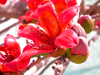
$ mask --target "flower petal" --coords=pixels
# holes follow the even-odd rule
[[[19,71],[17,67],[17,62],[15,58],[13,61],[5,64],[4,67],[5,67],[11,71],[14,72],[18,72]]]
[[[32,13],[29,15],[34,19],[39,20],[38,17],[37,10]]]
[[[54,39],[55,39],[55,36],[56,38],[58,28],[57,23],[57,15],[54,9],[54,7],[52,3],[53,2],[48,2],[42,5],[38,5],[40,6],[38,8],[37,11],[39,18],[43,25],[43,27],[48,35]]]
[[[67,8],[73,6],[77,4],[77,0],[69,0],[67,3]]]
[[[68,23],[75,17],[78,12],[79,6],[73,6],[63,11],[59,17],[59,19],[63,28],[64,29],[65,29]]]
[[[66,9],[66,0],[50,0],[54,3],[55,9],[56,10],[58,17],[62,12],[62,11]]]
[[[75,33],[76,31],[76,33],[78,36],[79,38],[81,36],[87,38],[87,35],[85,31],[81,25],[79,23],[73,22],[74,23],[70,23],[70,27],[69,28],[73,30]]]
[[[83,37],[79,37],[79,42],[75,47],[71,48],[71,53],[77,55],[77,54],[81,54],[85,56],[87,54],[88,50],[88,43],[87,39]]]
[[[9,55],[10,54],[16,58],[17,57],[21,54],[21,51],[20,46],[16,40],[17,39],[13,36],[9,34],[7,34],[4,40],[4,46],[7,51],[8,53],[9,51]]]
[[[6,52],[4,51],[6,51],[4,46],[0,46],[0,51]]]
[[[77,45],[79,41],[78,37],[74,31],[70,29],[68,29],[64,30],[56,39],[55,42],[56,46],[58,44],[66,47],[69,48],[73,47]]]
[[[38,27],[36,26],[31,25],[25,26],[26,25],[21,25],[19,28],[18,32],[18,36],[27,38],[33,40],[34,44],[35,45],[39,46],[42,45],[46,45],[45,49],[46,48],[48,48],[52,47],[52,45],[51,47],[52,43],[50,43],[50,39],[46,33]]]
[[[27,0],[27,4],[30,9],[34,11],[35,10],[37,9],[38,5],[42,3],[42,2],[46,0]]]
[[[29,63],[30,59],[30,58],[23,60],[20,61],[17,57],[16,59],[15,59],[12,61],[5,64],[4,67],[13,72],[17,72],[25,68],[25,66],[26,68]]]
[[[32,45],[29,45],[25,47],[23,52],[22,53],[19,57],[18,60],[24,60],[32,57],[33,56],[38,54],[51,52],[56,51],[53,49],[49,50],[51,49],[47,50],[39,50],[38,48],[34,48]]]
[[[29,59],[25,59],[25,60],[18,61],[17,66],[18,70],[22,70],[22,69],[26,68],[30,61],[30,57]]]

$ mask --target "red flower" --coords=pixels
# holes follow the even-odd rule
[[[19,36],[24,37],[30,39],[34,42],[34,44],[30,44],[26,46],[26,48],[27,50],[22,53],[25,55],[27,56],[20,55],[20,59],[25,59],[37,54],[51,52],[53,52],[66,47],[66,48],[70,48],[76,46],[78,43],[79,42],[77,34],[72,30],[70,29],[66,29],[67,25],[74,17],[78,12],[79,6],[75,5],[72,5],[59,14],[59,17],[58,14],[57,16],[58,12],[56,12],[54,7],[52,2],[54,1],[55,0],[51,0],[53,1],[51,2],[47,2],[43,4],[38,6],[37,10],[37,14],[40,22],[39,21],[39,26],[38,24],[34,25],[22,25],[19,27],[18,34]],[[61,2],[62,2],[62,6],[64,0],[57,0]],[[59,8],[60,7],[56,8],[59,9]],[[66,5],[67,7],[67,2]],[[64,4],[65,6],[65,3]]]
[[[21,53],[20,46],[16,40],[16,38],[14,36],[7,34],[5,38],[4,39],[4,46],[0,46],[0,71],[5,72],[10,72],[8,71],[15,72],[16,72],[24,68],[28,65],[30,59],[26,59],[26,60],[19,61],[18,58]]]
[[[23,24],[24,22],[26,24],[27,23],[31,23],[33,20],[33,18],[29,15],[33,12],[31,11],[27,11],[25,15],[21,16],[19,19],[19,21],[24,20]]]
[[[6,4],[7,0],[0,0],[0,4]]]

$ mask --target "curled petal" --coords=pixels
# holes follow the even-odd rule
[[[43,25],[43,27],[48,35],[53,38],[55,39],[55,38],[57,34],[57,28],[58,30],[57,21],[57,15],[54,9],[54,7],[52,3],[53,2],[47,2],[47,3],[39,6],[37,10],[37,11],[39,18]]]
[[[72,30],[71,29],[67,29],[65,30],[56,38],[55,43],[63,46],[67,48],[69,48],[73,47],[77,45],[79,41],[77,34]]]
[[[9,55],[10,54],[16,58],[17,57],[21,54],[21,51],[19,43],[17,42],[15,37],[9,34],[7,34],[4,40],[4,46],[7,51],[8,53],[9,51]]]
[[[78,12],[79,6],[73,6],[63,11],[60,16],[59,19],[61,22],[62,27],[65,28],[66,28],[67,24],[75,17]]]
[[[30,58],[24,60],[18,61],[17,66],[18,70],[22,70],[22,69],[26,68],[30,61]]]
[[[80,54],[81,54],[85,56],[87,54],[88,50],[88,40],[87,42],[86,38],[82,37],[79,37],[79,44],[78,42],[77,46],[73,47],[72,49],[71,47],[71,53],[73,54],[77,54],[75,55]]]

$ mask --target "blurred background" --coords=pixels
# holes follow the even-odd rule
[[[71,62],[69,63],[68,68],[67,66],[65,73],[64,71],[63,75],[100,75],[100,36],[93,44],[89,46],[89,53],[90,53],[88,58],[87,61],[81,64],[75,64]],[[17,37],[17,31],[16,33],[18,26],[17,25],[13,27],[9,30],[8,31],[1,34],[0,35],[0,44],[1,44],[5,41],[3,40],[6,34],[11,34]],[[18,19],[12,18],[7,21],[2,23],[0,23],[0,31],[1,31],[6,28],[15,23],[18,22]],[[26,39],[19,38],[18,41],[20,44],[22,48],[22,50],[25,45],[26,45],[25,40]],[[53,75],[53,70],[51,69],[51,65],[48,69],[48,71],[47,69],[43,75]],[[98,0],[85,0],[85,4],[88,5],[92,5]],[[87,35],[88,37],[88,41],[93,37],[94,37],[97,32],[96,31],[92,31],[91,33]],[[39,71],[38,73],[35,74],[38,75]],[[4,19],[3,17],[2,19]]]

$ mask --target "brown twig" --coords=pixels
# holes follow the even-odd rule
[[[1,31],[0,30],[0,34],[1,34],[7,31],[18,24],[24,21],[24,19],[19,22],[17,22],[4,29]]]
[[[92,12],[98,4],[100,1],[100,0],[98,0],[95,4],[91,6],[89,10],[87,10],[86,14],[91,14]]]
[[[59,58],[52,61],[48,64],[46,66],[39,74],[40,75],[42,75],[47,68],[52,64],[59,59]]]
[[[88,40],[88,44],[89,46],[95,42],[98,38],[100,34],[100,32],[96,32],[98,33],[89,41]]]
[[[91,16],[93,19],[98,18],[100,17],[100,13],[92,15]]]
[[[98,28],[94,28],[93,31],[96,31],[100,33],[100,29]]]
[[[65,70],[70,62],[70,61],[71,60],[67,59],[66,63],[63,68],[62,74],[61,75],[65,72]]]
[[[84,15],[86,11],[86,7],[84,1],[85,0],[82,0],[80,6],[81,7],[80,10],[79,15],[83,14]]]
[[[17,22],[13,24],[6,28],[1,31],[0,30],[0,34],[1,34],[7,31],[18,24],[20,22]]]
[[[8,4],[2,5],[0,3],[0,17],[13,18],[18,18],[26,13],[29,9],[28,10],[26,1],[10,1],[10,0],[6,3]]]
[[[32,75],[33,74],[34,75],[40,68],[47,64],[47,63],[50,59],[50,56],[45,56],[47,57],[44,57],[40,59],[36,60],[38,61],[33,61],[28,67],[23,70],[19,72],[19,75],[24,75],[24,73],[33,67],[34,67]],[[30,75],[30,74],[29,73],[29,75]]]
[[[56,66],[54,66],[52,67],[54,71],[54,73],[55,75],[62,75],[69,62],[69,61],[67,62],[66,59],[67,58],[66,55],[61,56],[57,61],[55,62]],[[66,67],[64,67],[66,65]],[[67,63],[67,64],[66,63]]]
[[[7,21],[11,18],[5,18],[4,20],[0,20],[0,23],[2,23]]]
[[[94,26],[96,24],[99,19],[100,21],[100,14],[98,13],[99,14],[91,15],[91,16],[94,21]]]

